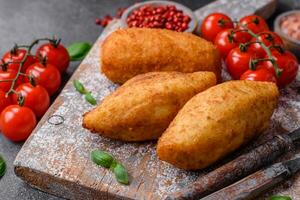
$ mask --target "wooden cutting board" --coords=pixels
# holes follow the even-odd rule
[[[43,191],[62,197],[72,199],[162,199],[167,195],[183,187],[192,182],[198,177],[213,169],[213,167],[205,170],[191,172],[178,169],[158,159],[155,152],[155,142],[139,143],[124,143],[103,138],[82,128],[82,114],[92,108],[73,87],[72,80],[78,79],[91,91],[99,102],[117,87],[99,72],[99,48],[104,38],[111,32],[119,27],[119,21],[114,21],[105,29],[89,54],[79,67],[51,107],[39,123],[36,128],[19,153],[14,163],[16,175],[32,186]],[[294,129],[300,125],[300,96],[296,93],[300,82],[296,81],[287,88],[281,91],[280,104],[273,117],[270,129],[260,138],[249,146],[248,149],[268,139],[275,134],[281,134]],[[274,10],[274,0],[220,0],[194,12],[200,20],[209,13],[215,11],[224,12],[235,18],[256,12],[268,17]],[[90,158],[90,152],[95,149],[105,150],[111,153],[126,166],[130,175],[130,186],[125,186],[117,183],[112,173],[93,164]],[[298,174],[295,178],[276,188],[272,193],[282,193],[291,195],[296,199],[300,199],[300,178]],[[63,116],[64,120],[62,124],[56,125],[49,123],[61,120],[58,116]]]

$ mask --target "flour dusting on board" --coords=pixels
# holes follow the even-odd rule
[[[90,191],[82,189],[82,196],[74,196],[76,188],[80,185],[84,185],[97,191],[103,191],[103,194],[136,199],[161,199],[192,182],[200,175],[205,173],[210,169],[191,172],[178,169],[164,162],[158,160],[155,150],[156,142],[130,143],[125,143],[104,138],[96,134],[92,134],[81,126],[82,122],[82,114],[94,108],[87,103],[80,94],[76,92],[71,82],[69,82],[64,89],[54,104],[56,105],[54,113],[49,113],[45,118],[52,115],[59,115],[63,116],[65,120],[63,124],[57,126],[47,123],[47,119],[43,119],[39,127],[26,143],[25,146],[18,155],[15,162],[15,166],[27,167],[35,171],[49,174],[54,177],[74,183],[77,187],[72,187],[58,181],[54,185],[44,186],[34,186],[46,191],[51,192],[51,188],[55,187],[55,193],[68,198],[87,199],[99,198]],[[288,87],[281,91],[278,109],[274,113],[269,130],[254,143],[258,144],[268,139],[275,134],[282,134],[294,130],[300,126],[300,96],[298,93],[300,74],[296,81]],[[118,28],[118,24],[116,21],[99,39],[89,55],[81,64],[86,66],[75,72],[75,75],[71,78],[80,80],[85,86],[87,90],[91,91],[100,104],[103,98],[115,90],[118,86],[110,81],[103,75],[99,73],[99,47],[104,38],[112,31]],[[95,149],[100,149],[111,153],[126,166],[130,175],[130,186],[125,186],[121,185],[115,181],[113,174],[102,168],[97,167],[90,159],[90,152]],[[294,179],[282,185],[265,196],[275,193],[289,194],[294,197],[300,197],[299,191],[300,179],[299,174]],[[229,77],[225,70],[223,70],[223,78],[227,81]],[[289,188],[285,188],[288,183]]]

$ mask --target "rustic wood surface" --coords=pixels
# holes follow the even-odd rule
[[[99,71],[99,46],[105,37],[119,26],[118,21],[115,21],[106,29],[98,40],[89,54],[79,67],[54,103],[42,119],[19,153],[15,161],[15,171],[18,176],[31,185],[36,188],[52,194],[70,199],[163,199],[166,195],[178,190],[219,165],[226,162],[225,160],[205,170],[191,172],[178,169],[164,162],[159,161],[155,152],[155,142],[139,143],[124,143],[106,139],[91,133],[81,127],[82,119],[82,114],[92,108],[79,93],[74,90],[72,83],[72,79],[79,79],[95,96],[100,101],[118,86],[113,84],[103,75]],[[300,97],[298,93],[300,74],[293,84],[281,91],[280,105],[273,116],[270,129],[254,142],[232,155],[234,157],[269,139],[275,134],[282,134],[295,129],[300,125]],[[105,169],[96,166],[90,159],[90,152],[96,148],[110,152],[125,165],[130,174],[130,186],[124,186],[117,183],[112,173]],[[264,195],[266,197],[274,193],[290,194],[295,200],[300,199],[300,174]],[[225,12],[233,12],[235,17],[239,17],[245,14],[237,10],[245,6],[240,0],[226,0],[235,3],[234,6],[229,6],[221,0]],[[242,0],[249,3],[245,8],[250,13],[264,6],[261,2],[269,3],[274,1]],[[48,122],[49,117],[54,116],[51,120],[57,120],[54,115],[60,115],[64,117],[64,122],[59,125],[53,125]],[[195,11],[200,20],[206,14],[201,11]],[[226,79],[227,75],[225,71],[222,76]],[[294,152],[286,156],[286,158],[294,154]],[[295,152],[300,152],[297,148]]]

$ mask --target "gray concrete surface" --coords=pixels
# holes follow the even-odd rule
[[[56,35],[62,38],[63,43],[67,45],[75,41],[88,41],[93,43],[101,33],[102,29],[94,23],[96,17],[100,17],[106,14],[113,14],[118,7],[126,7],[137,1],[131,0],[46,0],[0,0],[0,56],[12,47],[15,42],[22,44],[29,43],[35,38]],[[0,134],[0,153],[6,159],[8,167],[7,173],[0,181],[0,200],[35,200],[46,199],[53,200],[58,198],[44,193],[34,189],[29,186],[16,177],[13,171],[13,162],[15,157],[22,146],[22,144],[11,143]],[[194,10],[211,1],[209,0],[176,0],[186,5]],[[282,3],[278,12],[299,6],[298,0],[281,0]],[[80,63],[76,62],[71,64],[67,75],[64,76],[65,82]]]

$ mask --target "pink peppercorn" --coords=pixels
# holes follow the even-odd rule
[[[127,19],[127,23],[129,27],[134,27],[161,28],[165,28],[171,30],[179,31],[182,32],[188,29],[188,24],[191,20],[189,16],[184,14],[182,10],[178,10],[174,5],[163,6],[159,6],[155,7],[149,5],[145,5],[135,10],[129,15]]]

